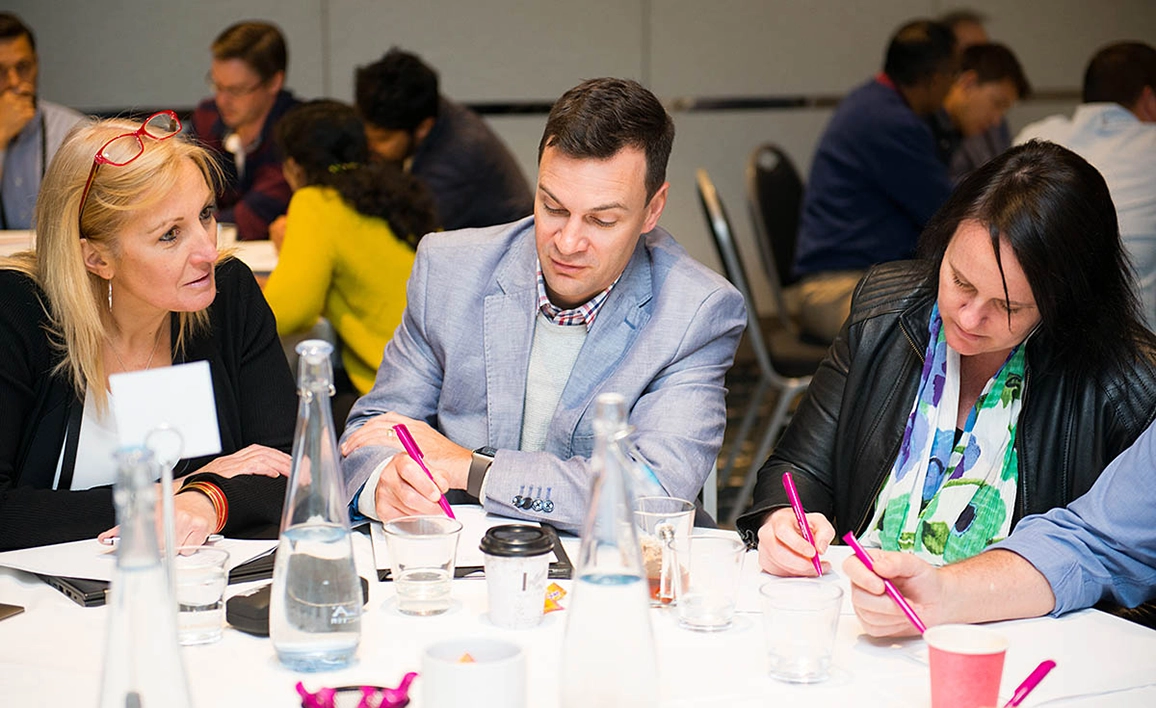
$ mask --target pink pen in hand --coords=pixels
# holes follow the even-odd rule
[[[436,481],[423,460],[423,454],[410,433],[404,424],[397,424],[392,427],[406,452],[420,467],[430,479],[436,483]],[[456,519],[456,518],[448,501],[442,493],[439,499],[439,505],[449,518]]]
[[[904,597],[890,580],[881,577],[886,592],[921,634],[927,631],[927,627]],[[844,542],[851,547],[856,556],[866,567],[870,572],[875,573],[874,564],[871,558],[858,542],[853,533],[849,532],[843,536]]]
[[[805,512],[795,486],[791,472],[783,472],[782,482],[803,536],[812,546],[815,550],[815,554],[812,559],[817,576],[823,575],[821,562],[818,549],[806,519]]]

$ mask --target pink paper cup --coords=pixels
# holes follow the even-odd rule
[[[978,708],[997,705],[1004,661],[1008,643],[1004,636],[989,629],[970,625],[948,625],[933,626],[923,636],[929,647],[932,708]]]

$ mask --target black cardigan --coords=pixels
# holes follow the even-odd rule
[[[738,518],[737,529],[751,547],[757,544],[757,532],[769,512],[789,504],[781,483],[782,472],[792,471],[805,510],[826,514],[840,537],[848,531],[861,535],[870,519],[878,496],[896,457],[919,382],[928,338],[927,326],[935,299],[936,274],[927,262],[907,261],[876,266],[868,272],[856,290],[848,320],[817,371],[788,428],[759,473],[752,509]],[[1013,525],[1024,516],[1063,506],[1085,493],[1105,468],[1151,424],[1156,413],[1156,364],[1142,353],[1127,370],[1097,373],[1063,371],[1053,362],[1046,344],[1037,337],[1027,343],[1024,391],[1016,441],[1019,469]]]
[[[50,341],[47,297],[32,280],[18,271],[0,270],[0,550],[44,545],[92,537],[116,524],[111,486],[79,491],[51,489],[70,419],[78,420],[84,403],[67,378],[50,373],[61,357]],[[216,267],[217,296],[209,309],[210,330],[193,336],[180,359],[174,352],[174,363],[206,360],[210,364],[223,456],[255,443],[290,452],[295,422],[295,386],[276,332],[275,320],[250,270],[241,261],[227,260]],[[286,479],[244,475],[228,479],[206,475],[220,486],[229,500],[230,516],[224,532],[231,534],[279,523]],[[193,474],[216,456],[180,460],[174,471],[175,478]],[[171,318],[175,343],[177,317]]]

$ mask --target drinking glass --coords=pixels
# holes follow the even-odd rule
[[[421,616],[441,614],[449,609],[451,601],[451,586],[454,575],[457,544],[462,525],[459,521],[440,515],[402,517],[383,524],[388,546],[393,581],[397,596],[398,609],[401,613]]]
[[[226,566],[230,554],[224,549],[202,546],[179,548],[174,560],[176,585],[175,590],[178,607],[178,640],[181,645],[192,645],[216,642],[221,638],[224,624],[224,606],[223,597],[227,582]]]

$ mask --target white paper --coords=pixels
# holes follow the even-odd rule
[[[28,230],[0,230],[0,256],[10,256],[17,252],[29,250],[33,249],[35,245],[35,232]]]
[[[481,505],[454,505],[453,510],[456,517],[463,527],[459,535],[455,564],[455,568],[480,567],[484,565],[484,555],[480,549],[480,543],[487,530],[494,526],[509,524],[518,524],[539,525],[532,521],[518,520],[486,513]],[[385,533],[381,521],[371,521],[370,528],[376,568],[380,570],[390,568],[390,557]]]
[[[235,250],[236,257],[247,265],[255,274],[270,274],[275,268],[279,259],[275,244],[268,240],[258,240],[254,241],[238,241],[232,246]]]
[[[759,589],[766,583],[780,581],[777,577],[761,571],[758,560],[758,552],[753,549],[745,553],[742,570],[742,582],[736,597],[737,611],[758,614],[762,613],[762,599]],[[840,614],[854,616],[854,610],[851,598],[851,585],[849,580],[842,572],[843,561],[853,553],[849,546],[831,545],[821,558],[831,564],[819,581],[825,584],[837,584],[843,591],[843,600]]]
[[[217,454],[221,451],[220,440],[210,369],[207,360],[185,364],[112,375],[109,379],[112,396],[112,407],[117,426],[119,441],[122,447],[143,446],[147,435],[163,424],[178,431],[182,438],[181,459]]]
[[[79,541],[4,552],[0,553],[0,566],[46,575],[108,581],[112,579],[115,569],[116,558],[115,547],[102,544],[93,538]],[[277,546],[277,540],[224,539],[211,545],[228,551],[230,555],[227,565],[229,569],[272,551]]]

